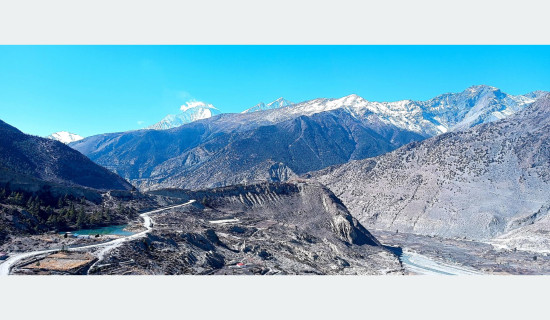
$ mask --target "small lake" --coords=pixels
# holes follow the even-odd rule
[[[84,229],[73,231],[71,231],[72,234],[79,235],[97,235],[95,234],[104,235],[112,235],[129,236],[135,233],[124,230],[128,225],[126,224],[124,225],[115,225],[104,227],[93,229]],[[62,235],[66,232],[61,232]]]

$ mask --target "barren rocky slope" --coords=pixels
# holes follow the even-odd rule
[[[355,219],[351,216],[343,204],[324,186],[295,182],[228,187],[195,192],[176,190],[159,190],[154,193],[198,200],[193,205],[167,211],[151,217],[154,221],[153,231],[144,239],[127,243],[111,251],[91,273],[104,274],[348,274],[370,274],[403,273],[402,268],[396,256],[388,251]]]
[[[309,176],[326,185],[340,197],[353,215],[368,227],[389,230],[450,237],[464,237],[474,239],[489,239],[518,228],[545,221],[550,200],[550,96],[546,95],[524,110],[506,119],[491,123],[480,125],[465,131],[448,133],[420,142],[414,142],[390,153],[376,158],[352,162],[313,173]],[[546,235],[539,229],[539,234],[547,238],[550,230],[543,228]]]

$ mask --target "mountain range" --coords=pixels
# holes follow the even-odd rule
[[[280,121],[265,120],[274,113],[292,108],[285,108],[241,114],[225,114],[197,121],[169,130],[157,131],[145,130],[93,136],[70,145],[97,163],[109,168],[143,189],[173,187],[196,189],[262,180],[279,181],[294,174],[299,174],[355,159],[375,156],[392,150],[404,144],[424,138],[419,135],[384,123],[374,118],[358,119],[341,110],[294,117],[282,117]]]
[[[518,96],[509,95],[491,86],[473,86],[460,93],[443,94],[427,101],[370,102],[354,94],[338,99],[317,99],[291,105],[265,110],[235,114],[222,114],[163,131],[147,130],[106,134],[89,137],[70,145],[97,163],[112,170],[142,189],[172,187],[196,189],[259,181],[283,181],[291,177],[349,161],[373,157],[389,152],[408,143],[425,139],[448,131],[463,130],[481,123],[491,122],[515,113],[536,100],[545,92],[535,92]]]
[[[298,115],[309,115],[332,110],[341,109],[353,116],[362,119],[372,116],[385,123],[407,131],[415,132],[425,137],[429,137],[450,131],[468,128],[481,123],[491,122],[508,116],[522,109],[547,92],[537,91],[522,95],[509,95],[494,87],[483,85],[468,87],[465,91],[458,93],[449,93],[443,94],[426,101],[403,100],[395,102],[374,102],[368,101],[354,94],[338,99],[316,99],[296,104],[291,107],[279,112],[265,115],[268,119],[275,121],[287,117],[292,117]]]

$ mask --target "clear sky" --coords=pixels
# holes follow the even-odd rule
[[[493,85],[510,94],[522,94],[536,90],[550,90],[550,46],[0,46],[0,119],[27,133],[44,136],[53,132],[64,130],[86,136],[102,133],[138,129],[156,122],[168,114],[179,112],[179,106],[190,100],[197,100],[213,104],[223,112],[239,112],[262,101],[267,103],[282,96],[294,103],[321,97],[336,98],[355,93],[370,101],[392,101],[404,99],[425,100],[445,92],[459,92],[472,85],[481,84]]]

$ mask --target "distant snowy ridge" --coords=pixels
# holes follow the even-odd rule
[[[331,110],[342,109],[357,118],[367,119],[373,116],[385,123],[394,125],[400,128],[418,133],[428,137],[451,131],[466,129],[482,123],[492,122],[506,117],[522,109],[533,102],[546,93],[545,91],[538,91],[516,96],[507,94],[494,87],[485,85],[476,85],[468,88],[464,91],[459,93],[446,93],[426,101],[403,100],[394,102],[374,102],[368,101],[357,95],[353,94],[337,99],[328,99],[320,98],[292,105],[284,110],[273,110],[264,115],[265,120],[275,122],[301,115],[310,115]]]
[[[155,124],[151,126],[147,127],[147,129],[164,130],[177,127],[195,121],[208,118],[221,113],[219,109],[215,108],[212,104],[208,104],[200,101],[190,101],[180,107],[182,113],[176,114],[171,114],[166,116],[162,120]]]
[[[65,131],[60,131],[58,132],[53,133],[50,135],[46,136],[46,138],[59,141],[65,144],[68,144],[72,142],[78,141],[83,139],[83,137],[79,135],[75,134]]]
[[[262,102],[261,102],[253,107],[246,110],[240,113],[247,113],[259,111],[277,109],[287,107],[293,105],[294,103],[287,100],[281,97],[276,100],[270,103],[266,104]]]
[[[379,121],[402,129],[420,134],[426,138],[447,132],[467,129],[479,124],[491,122],[507,117],[523,109],[546,93],[545,91],[536,91],[522,95],[511,95],[503,92],[499,89],[488,85],[476,85],[458,93],[445,93],[426,101],[404,100],[392,102],[379,102],[369,101],[355,94],[335,99],[320,98],[298,103],[293,103],[281,97],[274,101],[267,104],[262,102],[242,112],[242,117],[235,118],[236,125],[250,125],[264,123],[277,123],[302,116],[308,116],[327,111],[342,110],[355,118],[368,122]],[[181,107],[182,113],[167,116],[159,122],[147,128],[161,130],[177,127],[197,120],[209,118],[222,112],[211,105],[197,101],[192,101]]]

